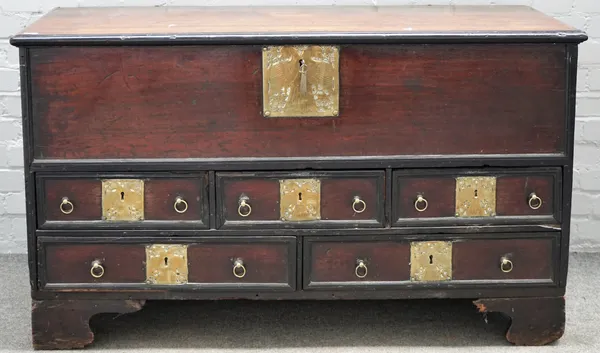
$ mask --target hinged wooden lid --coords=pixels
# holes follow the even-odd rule
[[[392,42],[396,43],[409,42],[581,42],[587,38],[584,33],[530,8],[522,6],[402,6],[382,7],[368,6],[330,7],[123,7],[101,8],[59,8],[52,11],[11,39],[12,45],[62,45],[77,44],[107,45],[199,43],[239,44],[346,43]]]

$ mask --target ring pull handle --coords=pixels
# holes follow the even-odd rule
[[[528,204],[531,209],[535,210],[539,209],[542,205],[542,203],[543,203],[541,198],[537,196],[535,192],[534,192],[529,195]]]
[[[252,208],[249,202],[249,198],[245,197],[241,197],[239,201],[238,212],[238,214],[242,217],[247,217],[251,214],[252,210]]]
[[[502,272],[507,273],[511,272],[513,269],[513,265],[512,261],[505,257],[501,257],[500,270],[501,268]]]
[[[246,269],[241,259],[238,259],[234,261],[233,271],[232,269],[233,275],[237,278],[241,278],[245,277],[246,273]]]
[[[178,196],[179,197],[176,197],[173,207],[176,212],[181,214],[185,213],[188,209],[188,204],[182,197]]]
[[[104,276],[105,270],[101,263],[102,262],[98,260],[94,260],[92,263],[92,265],[90,271],[91,276],[95,278],[100,278]]]
[[[356,277],[361,278],[361,279],[366,277],[368,273],[368,268],[364,261],[359,259],[358,261],[357,259],[357,265],[355,269],[355,273]]]
[[[417,198],[414,204],[415,209],[419,212],[421,212],[425,211],[428,207],[428,201],[421,195],[417,195]]]
[[[367,207],[366,204],[367,203],[358,196],[355,196],[353,199],[352,208],[355,213],[361,213],[365,211]]]
[[[66,215],[71,214],[74,210],[74,206],[72,202],[66,197],[63,197],[60,206],[60,211],[64,214]]]

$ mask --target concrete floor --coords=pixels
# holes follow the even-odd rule
[[[334,352],[501,352],[600,352],[600,267],[600,253],[571,254],[571,261],[567,294],[567,315],[566,334],[556,343],[543,347],[513,347],[505,341],[503,334],[508,322],[502,315],[489,315],[487,326],[468,300],[399,301],[261,302],[245,301],[197,302],[149,302],[141,312],[127,315],[102,314],[91,319],[96,332],[96,342],[85,351],[122,352]],[[0,255],[0,351],[31,352],[30,331],[30,297],[27,277],[26,258],[22,255]]]

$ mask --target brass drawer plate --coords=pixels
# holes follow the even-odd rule
[[[187,245],[161,244],[146,245],[146,284],[169,285],[187,284],[188,280],[188,272]]]
[[[264,47],[262,55],[263,83],[263,112],[265,117],[330,117],[339,115],[339,48],[335,46],[317,46],[296,45],[292,46],[272,46]]]
[[[411,273],[410,277],[411,281],[448,281],[452,279],[452,242],[444,241],[432,241],[430,242],[411,242],[411,256],[410,269]]]
[[[496,177],[456,177],[456,205],[455,207],[456,217],[491,217],[496,216]]]
[[[280,181],[280,216],[282,221],[308,221],[321,219],[320,209],[321,189],[321,182],[317,179],[286,179]]]
[[[102,219],[108,221],[140,221],[144,219],[144,181],[135,179],[107,179],[102,181]]]

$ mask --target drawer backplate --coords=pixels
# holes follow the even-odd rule
[[[144,181],[136,179],[106,179],[102,181],[102,219],[109,221],[140,221],[144,219]]]
[[[285,179],[280,181],[280,216],[282,221],[300,221],[321,220],[320,206],[321,196],[321,182],[317,179]]]
[[[452,279],[452,242],[446,241],[426,241],[424,242],[411,242],[411,248],[410,277],[411,281],[447,281]]]
[[[263,48],[263,113],[265,117],[330,117],[339,115],[339,48],[335,46],[319,46],[296,45],[292,46],[269,46]]]
[[[491,217],[496,216],[496,177],[456,177],[456,217]]]
[[[187,245],[168,244],[155,244],[146,246],[146,284],[173,285],[186,284],[188,281],[188,268]]]

